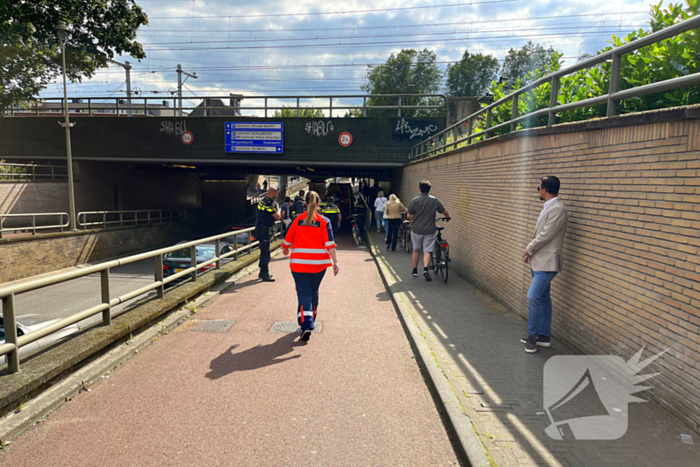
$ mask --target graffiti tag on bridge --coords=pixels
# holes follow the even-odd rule
[[[310,135],[318,137],[326,136],[335,129],[331,120],[325,122],[321,120],[306,123],[305,128],[306,132]]]
[[[161,125],[160,132],[163,132],[169,135],[175,135],[179,136],[187,131],[186,126],[186,121],[179,122],[161,121]]]
[[[395,131],[403,135],[410,135],[409,139],[412,139],[416,137],[430,136],[430,134],[438,131],[438,126],[434,124],[429,124],[424,127],[411,127],[410,123],[403,118],[401,118],[397,123]]]

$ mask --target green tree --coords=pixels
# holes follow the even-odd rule
[[[695,31],[690,31],[621,56],[620,90],[628,89],[700,72],[700,38]],[[561,77],[557,102],[562,104],[580,101],[607,94],[609,90],[611,70],[611,63],[603,62],[598,65]],[[652,6],[649,23],[651,29],[634,31],[622,38],[613,35],[610,41],[611,45],[601,50],[600,54],[700,14],[700,0],[687,0],[685,7],[681,4],[671,4],[664,10],[661,3]],[[619,101],[617,107],[620,114],[700,103],[700,86],[690,86],[683,88]],[[510,88],[503,83],[492,82],[489,88],[496,101],[527,84],[561,68],[562,54],[551,49],[537,70],[527,72],[523,79],[515,81]],[[519,96],[518,114],[521,115],[549,107],[551,91],[550,83],[545,83],[532,91]],[[591,107],[585,107],[560,113],[557,117],[557,123],[578,121],[607,116],[607,104]],[[492,112],[492,126],[509,120],[511,116],[511,103],[507,102]],[[542,116],[518,124],[518,128],[522,128],[545,125],[548,117]],[[477,131],[484,129],[484,121],[477,123]],[[500,134],[510,131],[504,128],[495,132]]]
[[[545,49],[542,45],[533,43],[529,40],[528,43],[519,49],[510,49],[507,54],[502,68],[501,75],[507,82],[507,88],[514,87],[516,82],[519,80],[526,84],[527,82],[526,75],[535,71],[544,69],[546,63],[548,59],[555,50],[551,47]]]
[[[439,92],[442,86],[443,73],[436,63],[436,56],[434,52],[428,50],[418,51],[411,49],[405,49],[396,55],[392,54],[383,65],[369,66],[367,82],[360,88],[368,94],[435,94]],[[444,115],[444,109],[406,109],[402,112],[402,116],[433,116]],[[443,102],[440,98],[407,98],[402,98],[402,105],[422,105],[429,104],[434,105]],[[397,98],[372,98],[368,100],[368,106],[397,105]],[[396,110],[371,109],[367,115],[375,116],[396,115]]]
[[[55,25],[62,20],[69,24],[71,34],[66,46],[67,75],[73,82],[92,75],[96,69],[107,66],[107,60],[117,55],[126,53],[137,59],[146,58],[143,48],[135,39],[138,28],[148,23],[147,16],[133,0],[23,0],[2,0],[0,4],[0,113],[9,106],[35,96],[61,73],[61,47],[54,30]]]
[[[498,59],[490,55],[476,54],[470,54],[466,49],[461,60],[453,65],[447,67],[446,91],[449,96],[466,97],[482,96],[486,92],[491,81],[496,79],[500,66]]]
[[[298,117],[303,118],[309,118],[324,117],[324,113],[322,109],[304,108],[300,108]],[[296,107],[286,107],[280,110],[275,110],[274,117],[297,117],[297,111]]]

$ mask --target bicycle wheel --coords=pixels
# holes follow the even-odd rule
[[[431,257],[431,263],[433,267],[433,270],[436,276],[438,276],[442,279],[442,269],[441,248],[437,246]]]
[[[410,236],[410,232],[407,231],[405,234],[405,250],[407,253],[411,253],[412,245],[412,241]]]
[[[444,282],[447,283],[449,274],[449,253],[447,249],[441,247],[442,252],[441,255],[442,266],[441,267],[442,277]]]

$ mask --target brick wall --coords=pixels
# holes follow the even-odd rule
[[[15,213],[40,212],[68,212],[68,203],[67,182],[63,181],[55,182],[25,182],[5,181],[0,183],[0,213],[4,214]]]
[[[162,226],[144,226],[105,230],[98,230],[85,232],[48,234],[35,237],[25,237],[0,239],[0,283],[7,282],[19,279],[78,265],[126,255],[139,251],[172,245],[184,239],[190,238],[186,232],[186,224],[171,224]]]
[[[700,200],[700,118],[696,109],[691,108],[561,126],[513,134],[408,165],[394,173],[393,185],[406,205],[418,192],[418,182],[425,177],[432,181],[432,194],[441,199],[454,218],[444,232],[451,245],[451,267],[523,317],[527,318],[527,290],[531,282],[529,267],[522,264],[522,252],[532,237],[542,205],[535,190],[542,175],[557,175],[562,181],[561,198],[569,210],[570,217],[564,250],[565,270],[553,281],[552,294],[554,305],[553,334],[581,352],[592,354],[616,354],[628,358],[645,345],[645,356],[671,349],[649,368],[662,374],[646,382],[656,389],[645,393],[697,431],[700,422]]]

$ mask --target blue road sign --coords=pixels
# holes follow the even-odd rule
[[[283,153],[283,123],[267,122],[226,122],[225,135],[225,148],[227,153],[263,153],[270,154],[274,153],[279,154]]]

